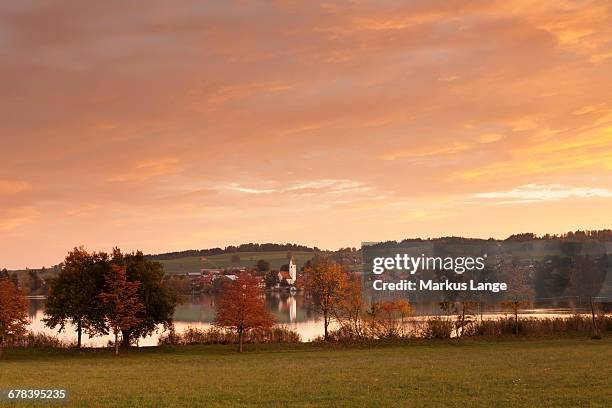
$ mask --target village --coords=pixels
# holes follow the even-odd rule
[[[294,293],[303,288],[302,275],[298,276],[298,266],[294,257],[291,257],[288,264],[282,266],[280,271],[258,269],[257,265],[251,268],[244,266],[230,266],[226,268],[202,268],[198,271],[188,272],[178,278],[186,279],[190,282],[189,291],[191,294],[215,292],[226,284],[237,280],[240,274],[247,273],[251,275],[257,282],[259,287],[267,291],[285,291]]]

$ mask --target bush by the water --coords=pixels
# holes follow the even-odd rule
[[[420,331],[421,337],[428,339],[445,338],[451,338],[453,334],[454,330],[454,322],[448,318],[438,317],[429,318],[420,324]]]
[[[401,323],[402,327],[398,330],[395,339],[444,339],[479,336],[486,337],[494,337],[516,335],[516,320],[512,317],[504,317],[480,320],[474,319],[467,323],[459,317],[449,316],[439,316],[422,319],[408,319]],[[519,317],[518,322],[518,335],[532,337],[557,335],[558,336],[579,334],[588,336],[593,334],[593,323],[590,315],[575,314],[563,317],[538,318],[532,317]],[[368,330],[368,324],[358,334],[347,325],[343,325],[337,329],[330,332],[328,336],[328,341],[344,343],[357,343],[365,341],[388,340],[389,337],[382,336],[376,331]],[[600,333],[612,332],[612,316],[606,315],[600,315],[595,319]],[[315,338],[316,342],[323,341],[323,337]]]
[[[215,327],[202,330],[197,328],[190,327],[181,333],[177,333],[173,330],[159,338],[159,345],[184,345],[207,344],[232,344],[238,342],[238,335],[233,331]],[[301,341],[299,334],[292,330],[282,327],[274,327],[264,330],[252,330],[246,333],[244,337],[244,343],[296,343]]]
[[[593,333],[593,324],[591,316],[575,314],[567,317],[535,318],[523,317],[518,319],[518,334],[525,336],[539,336],[554,335],[583,334],[587,335]],[[465,335],[476,336],[498,336],[515,334],[517,323],[513,317],[505,317],[494,320],[486,320],[480,321],[468,328]],[[598,316],[596,320],[598,328],[602,332],[612,331],[612,316]]]
[[[74,343],[64,341],[54,336],[43,333],[36,333],[28,332],[27,334],[2,343],[2,347],[23,347],[46,348],[66,348],[75,346]]]

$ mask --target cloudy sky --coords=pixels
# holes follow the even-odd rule
[[[37,267],[58,263],[71,247],[82,244],[93,250],[110,250],[111,246],[157,252],[252,242],[297,242],[331,249],[367,241],[447,235],[503,237],[516,232],[556,233],[573,230],[612,227],[612,7],[610,1],[430,1],[322,2],[192,1],[105,2],[13,0],[0,3],[0,267]]]

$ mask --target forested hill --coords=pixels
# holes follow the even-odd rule
[[[475,243],[489,241],[497,242],[506,241],[517,242],[548,241],[593,242],[601,242],[612,243],[612,229],[603,229],[599,230],[581,230],[559,234],[547,234],[539,236],[532,233],[525,233],[513,234],[504,240],[477,238],[453,237],[425,238],[408,238],[403,240],[382,242],[370,244],[380,247],[393,247],[397,245],[412,242],[422,242],[455,243]],[[249,252],[320,252],[320,248],[291,243],[265,243],[261,244],[255,243],[249,243],[236,246],[228,246],[224,248],[195,249],[157,254],[145,255],[148,259],[160,261],[165,260],[172,260],[190,257],[202,257],[232,253]],[[58,273],[60,264],[47,269],[32,269],[39,272]],[[341,248],[335,252],[342,253],[349,251],[359,251],[359,248]],[[28,273],[27,269],[18,272]]]
[[[438,243],[461,244],[492,242],[520,242],[543,241],[585,242],[612,242],[612,229],[603,229],[601,230],[581,230],[559,234],[551,234],[539,235],[532,233],[524,233],[514,234],[502,240],[491,238],[486,239],[482,238],[471,238],[452,236],[433,238],[409,238],[398,241],[389,241],[367,244],[372,247],[388,248],[408,243],[433,242]]]
[[[194,250],[195,249],[160,254],[146,255],[147,258],[153,260],[167,260],[198,256],[211,256],[229,253],[250,252],[269,252],[284,251],[307,252],[318,252],[319,248],[290,243],[281,244],[271,243],[257,244],[259,243],[249,243],[236,246],[228,246],[224,248],[214,248]]]

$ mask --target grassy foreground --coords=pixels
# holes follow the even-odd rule
[[[553,339],[547,340],[521,340],[442,342],[427,342],[359,348],[326,347],[307,344],[285,345],[247,346],[247,351],[241,355],[228,346],[196,346],[155,348],[132,350],[116,357],[107,350],[8,350],[0,363],[0,388],[67,388],[70,394],[70,406],[97,407],[120,406],[270,406],[324,406],[500,407],[612,407],[612,340]],[[23,402],[13,406],[29,406]]]

